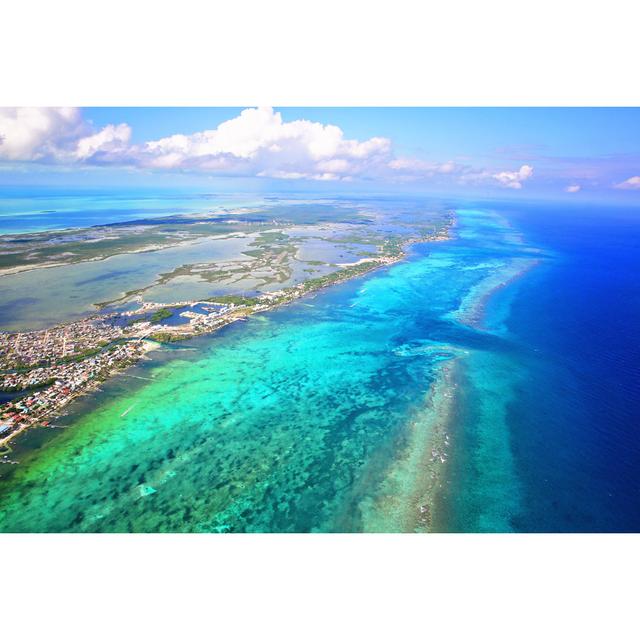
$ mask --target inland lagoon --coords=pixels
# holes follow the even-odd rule
[[[221,532],[624,531],[640,529],[638,425],[638,309],[637,256],[638,218],[623,210],[609,214],[616,224],[605,228],[601,217],[543,207],[457,209],[453,238],[447,242],[414,244],[405,260],[206,336],[153,351],[150,358],[107,383],[99,393],[79,400],[55,428],[32,430],[16,441],[12,458],[21,464],[0,466],[0,532]],[[605,265],[615,265],[615,277],[604,276]]]

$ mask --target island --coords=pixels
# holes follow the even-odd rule
[[[300,219],[268,219],[251,211],[251,221],[233,219],[229,224],[260,224],[268,226],[269,230],[255,229],[251,242],[257,249],[244,252],[250,264],[236,265],[235,280],[240,276],[261,280],[263,286],[290,281],[293,260],[299,259],[302,247],[311,240],[323,240],[328,228],[337,244],[369,245],[369,250],[345,263],[309,258],[302,278],[288,286],[246,294],[226,293],[201,299],[182,300],[168,303],[144,300],[145,291],[197,270],[194,264],[179,265],[170,273],[161,274],[152,285],[127,292],[114,300],[93,303],[97,311],[79,319],[36,330],[0,332],[0,390],[6,399],[0,406],[0,455],[6,457],[12,440],[32,426],[55,427],[54,420],[79,396],[94,391],[109,377],[134,364],[159,345],[213,332],[229,324],[288,303],[325,287],[339,283],[401,260],[412,243],[447,240],[454,219],[453,212],[447,213],[409,224],[405,218],[401,233],[387,230],[388,218],[376,229],[368,225],[348,237],[334,230],[340,219],[335,216],[319,230],[317,219],[309,223],[306,237],[299,233]],[[202,224],[211,225],[200,217],[149,221],[155,231],[142,238],[138,234],[141,224],[115,225],[120,228],[115,232],[110,228],[28,235],[19,246],[32,245],[14,252],[12,264],[4,252],[5,274],[19,274],[26,270],[103,260],[122,251],[123,244],[135,245],[134,251],[154,252],[164,247],[155,234],[168,232],[175,242],[175,224],[187,227],[196,224],[197,234],[212,233],[212,228],[202,229]],[[218,261],[198,265],[206,281],[210,282],[228,272]],[[107,255],[98,255],[95,244],[111,242]],[[73,253],[63,249],[69,242],[76,243]],[[120,230],[134,228],[133,240]],[[81,243],[79,237],[92,237],[96,242]],[[297,242],[291,242],[289,237],[297,232]],[[17,238],[4,239],[5,247]],[[180,245],[194,240],[181,238]],[[34,254],[42,260],[34,265]]]

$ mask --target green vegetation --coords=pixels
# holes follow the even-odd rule
[[[380,264],[374,261],[362,263],[345,268],[320,277],[307,280],[301,284],[304,290],[309,291],[324,287],[334,283],[366,272]]]
[[[281,242],[289,240],[289,236],[279,231],[274,231],[270,232],[264,232],[260,233],[256,240],[252,244],[256,246],[262,246],[260,245],[270,244],[274,242]]]
[[[155,250],[195,240],[238,233],[253,233],[277,226],[273,217],[266,212],[260,216],[251,213],[252,218],[263,218],[263,220],[249,220],[241,215],[215,220],[187,215],[127,222],[122,224],[67,230],[57,230],[5,236],[0,239],[0,269],[20,267],[27,268],[49,263],[67,264],[100,259],[127,252]],[[277,232],[273,238],[267,238],[265,242],[279,240],[281,236]]]
[[[172,317],[173,313],[172,309],[163,308],[156,311],[151,315],[150,320],[151,323],[158,323],[167,318]]]
[[[403,241],[397,238],[388,239],[384,242],[383,247],[383,254],[392,257],[396,257],[400,256],[403,252]]]
[[[72,362],[79,362],[87,358],[94,356],[98,354],[102,351],[102,348],[96,347],[97,348],[88,349],[78,353],[67,356],[58,360],[57,364],[64,364]]]
[[[362,244],[375,245],[379,244],[384,240],[384,236],[368,232],[360,235],[356,234],[345,234],[331,239],[331,242],[338,244]]]
[[[169,343],[176,342],[193,337],[189,334],[177,334],[166,332],[156,332],[158,333],[150,334],[149,338],[159,343]]]
[[[18,392],[35,390],[40,389],[47,387],[51,385],[55,382],[56,378],[52,377],[40,382],[30,385],[26,385],[11,387],[4,387],[0,386],[0,391],[5,392]]]

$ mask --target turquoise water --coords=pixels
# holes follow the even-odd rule
[[[0,531],[411,531],[438,530],[509,531],[523,507],[506,409],[520,374],[499,313],[486,316],[481,312],[490,292],[545,258],[495,213],[459,210],[455,241],[414,245],[408,260],[227,328],[217,334],[154,352],[152,359],[107,384],[101,393],[82,401],[63,429],[32,432],[20,441],[15,451],[21,465],[3,465],[0,489]],[[452,490],[462,464],[467,472],[460,492]],[[519,285],[516,278],[504,291]]]
[[[205,193],[194,191],[181,191],[150,189],[82,190],[28,187],[29,188],[1,186],[0,191],[0,235],[37,232],[127,222],[144,218],[152,218],[177,214],[199,213],[230,208],[264,205],[264,198],[242,195]]]

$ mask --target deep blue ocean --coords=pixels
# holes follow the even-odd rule
[[[512,447],[524,497],[522,513],[514,519],[514,529],[524,531],[640,531],[640,208],[537,204],[500,206],[501,211],[533,245],[549,250],[549,256],[517,283],[492,299],[487,312],[496,312],[506,298],[510,298],[506,324],[511,337],[522,350],[526,374],[518,385],[515,399],[508,405]]]

